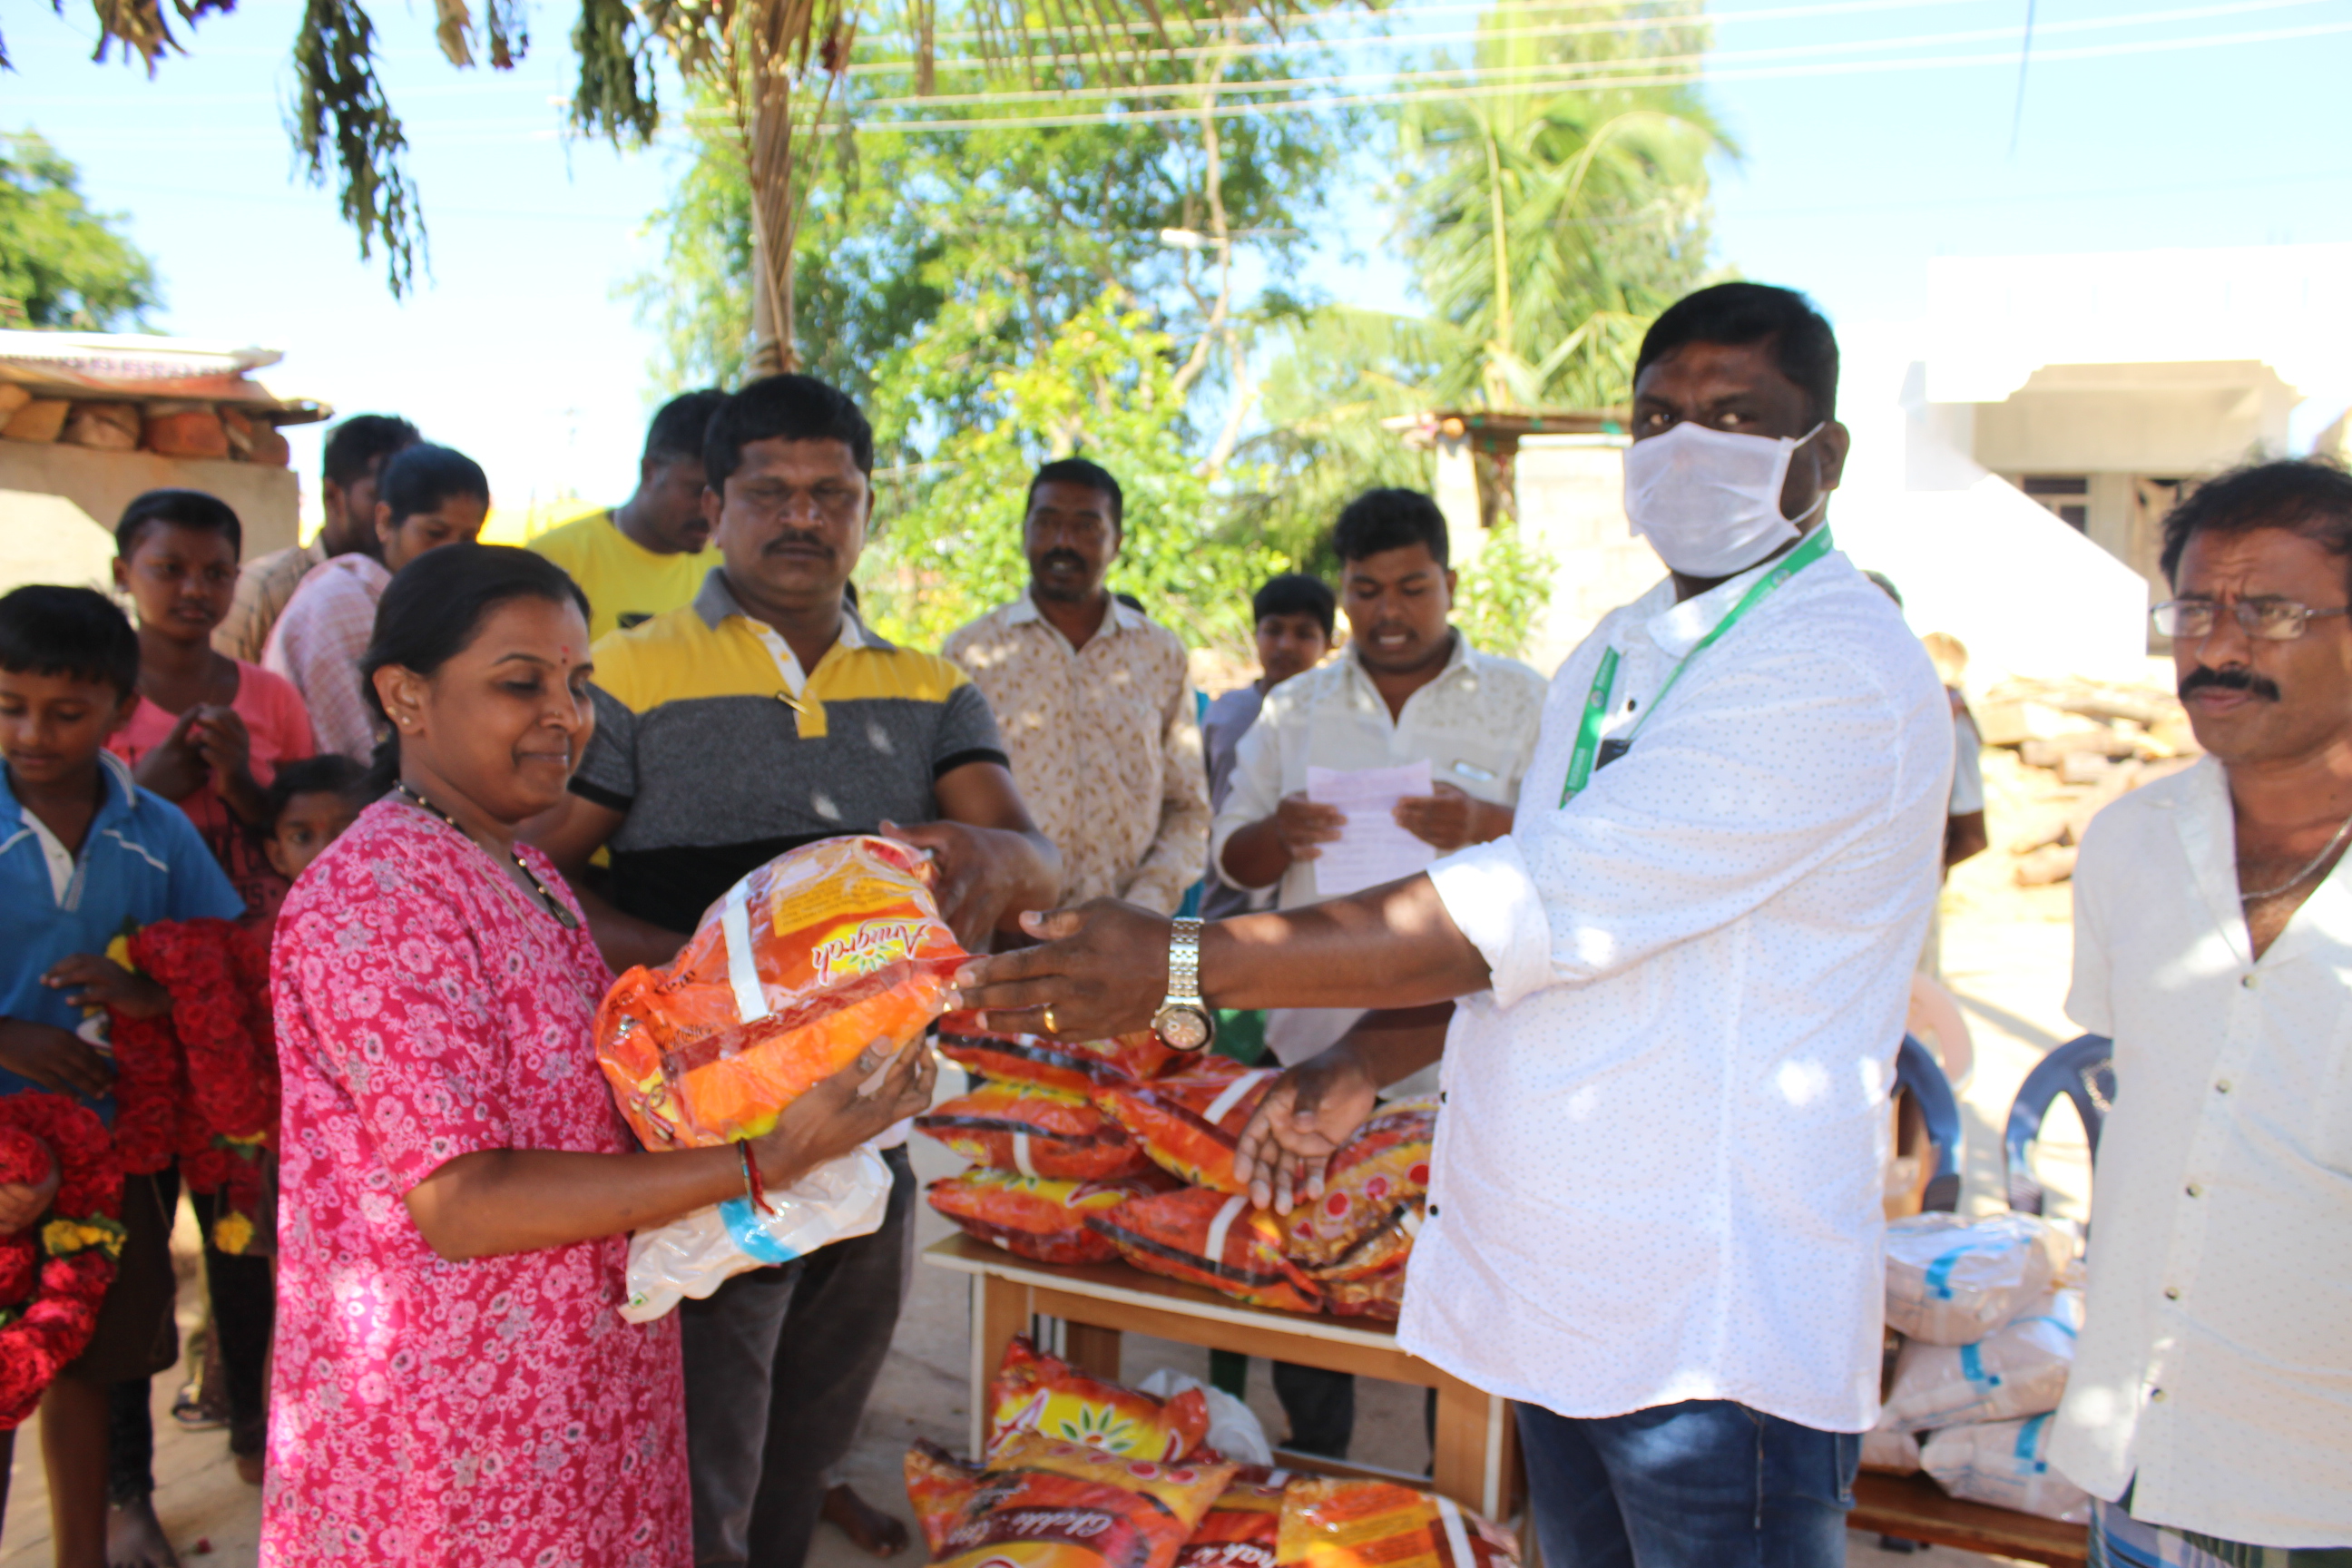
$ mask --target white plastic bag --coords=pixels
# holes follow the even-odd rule
[[[1917,1432],[1967,1424],[2008,1420],[2055,1410],[2063,1398],[2084,1316],[2082,1293],[2063,1289],[2045,1296],[2024,1313],[1977,1343],[1955,1347],[1907,1341],[1898,1354],[1892,1390],[1886,1397],[1880,1425],[1897,1431]]]
[[[2011,1212],[1971,1223],[1948,1213],[1928,1213],[1891,1221],[1886,1229],[1886,1321],[1908,1338],[1948,1346],[1969,1345],[1987,1337],[2046,1293],[2073,1256],[2069,1238],[2038,1217]]]
[[[1139,1391],[1166,1401],[1189,1389],[1200,1389],[1206,1397],[1210,1423],[1202,1441],[1232,1461],[1267,1467],[1274,1463],[1273,1450],[1259,1419],[1244,1402],[1230,1394],[1171,1369],[1161,1369],[1139,1384]]]
[[[1883,1425],[1863,1434],[1860,1460],[1862,1468],[1904,1475],[1916,1474],[1921,1468],[1920,1442],[1913,1433],[1890,1430]]]
[[[2052,1415],[2043,1413],[2023,1420],[1964,1426],[1937,1432],[1922,1445],[1922,1466],[1951,1496],[2073,1523],[2087,1523],[2092,1510],[2089,1496],[2048,1465],[2046,1454]]]
[[[892,1182],[890,1170],[878,1152],[869,1146],[815,1168],[793,1186],[767,1194],[773,1214],[761,1214],[746,1196],[704,1209],[631,1238],[627,1272],[628,1299],[621,1314],[635,1323],[652,1321],[673,1310],[683,1297],[708,1298],[727,1278],[754,1268],[793,1261],[835,1241],[874,1233],[886,1216]]]

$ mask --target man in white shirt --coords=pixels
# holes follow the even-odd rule
[[[2103,1131],[2095,1177],[2086,1321],[2049,1459],[2097,1500],[2093,1563],[2309,1568],[2352,1563],[2352,883],[2339,865],[2352,831],[2352,477],[2320,462],[2277,461],[2224,474],[2192,491],[2167,519],[2161,563],[2177,596],[2155,613],[2172,642],[2179,690],[2205,758],[2187,771],[2121,798],[2092,822],[2074,876],[2075,952],[2069,1016],[2114,1042],[2117,1099]]]
[[[1224,887],[1247,891],[1278,888],[1277,908],[1301,909],[1321,899],[1317,863],[1325,846],[1339,837],[1347,819],[1338,808],[1308,800],[1309,768],[1352,771],[1427,762],[1432,769],[1433,795],[1400,800],[1393,812],[1396,823],[1443,854],[1508,833],[1522,779],[1533,754],[1547,688],[1543,678],[1521,662],[1477,651],[1449,620],[1455,590],[1446,521],[1432,497],[1410,489],[1380,488],[1344,507],[1331,533],[1351,636],[1343,656],[1294,679],[1267,696],[1262,713],[1236,748],[1230,791],[1218,808],[1211,834],[1211,864]],[[1266,1045],[1285,1066],[1306,1060],[1330,1046],[1363,1016],[1360,1008],[1279,1010],[1267,1020]]]
[[[1948,708],[1927,658],[1892,605],[1831,543],[1819,518],[1849,445],[1834,416],[1836,345],[1825,321],[1791,291],[1731,283],[1688,297],[1659,317],[1637,357],[1628,510],[1672,576],[1604,621],[1556,677],[1511,834],[1446,858],[1426,873],[1304,910],[1248,915],[1196,932],[1105,901],[1026,921],[1048,944],[965,964],[959,984],[996,1023],[1082,1037],[1153,1019],[1165,1034],[1197,1037],[1203,1005],[1406,1007],[1461,997],[1443,1045],[1444,1111],[1399,1332],[1404,1348],[1518,1405],[1536,1521],[1548,1563],[1826,1568],[1841,1563],[1860,1435],[1875,1419],[1882,1333],[1885,1113],[1915,960],[1936,890],[1953,747]],[[1379,1085],[1420,1066],[1428,1050],[1402,1031],[1352,1042],[1287,1075],[1243,1144],[1255,1196],[1279,1205],[1319,1179],[1319,1159],[1360,1122]]]
[[[1237,745],[1230,786],[1211,832],[1211,863],[1222,886],[1248,894],[1280,889],[1275,908],[1301,909],[1319,900],[1316,862],[1346,825],[1342,812],[1307,799],[1309,767],[1348,771],[1428,762],[1433,793],[1398,802],[1394,820],[1441,854],[1507,834],[1520,784],[1533,754],[1547,683],[1524,663],[1478,651],[1449,619],[1456,586],[1445,518],[1430,495],[1404,489],[1374,489],[1342,509],[1330,538],[1341,565],[1341,598],[1352,636],[1343,656],[1295,678],[1269,694],[1257,721]],[[1352,1375],[1276,1362],[1271,1376],[1290,1426],[1288,1447],[1345,1459],[1355,1419]],[[1313,1058],[1367,1018],[1361,1007],[1274,1010],[1265,1023],[1266,1047],[1285,1067]],[[1442,1027],[1451,1005],[1374,1019],[1374,1027]],[[1393,1085],[1398,1093],[1434,1091],[1431,1083]]]

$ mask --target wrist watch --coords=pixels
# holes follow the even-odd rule
[[[1179,1051],[1200,1051],[1212,1044],[1215,1032],[1214,1015],[1200,994],[1199,975],[1200,939],[1203,923],[1198,919],[1177,919],[1172,922],[1168,963],[1167,995],[1152,1020],[1153,1031],[1163,1044]]]

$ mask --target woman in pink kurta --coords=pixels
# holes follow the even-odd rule
[[[596,1563],[656,1568],[685,1563],[689,1523],[676,1319],[638,1326],[621,1321],[627,1238],[618,1235],[546,1250],[450,1263],[432,1252],[399,1198],[457,1154],[517,1147],[617,1154],[632,1149],[591,1048],[593,1017],[611,978],[584,926],[569,931],[527,900],[471,840],[396,795],[370,807],[310,870],[280,912],[272,960],[283,1085],[280,1318],[275,1357],[264,1559],[290,1564],[333,1561]],[[373,1519],[373,1541],[349,1541],[355,1508]],[[551,890],[563,886],[551,865],[535,868]]]
[[[883,1062],[866,1058],[786,1107],[773,1131],[750,1144],[657,1153],[636,1152],[616,1111],[591,1047],[593,1015],[612,978],[572,898],[546,858],[514,842],[515,826],[556,806],[592,729],[584,599],[560,569],[521,550],[455,543],[420,557],[385,592],[363,673],[397,740],[395,785],[307,869],[279,913],[271,963],[282,1083],[279,1297],[261,1561],[283,1568],[325,1563],[462,1568],[684,1568],[692,1559],[677,1321],[624,1321],[626,1233],[799,1177],[929,1102],[928,1060],[901,1058],[872,1097],[856,1089]]]

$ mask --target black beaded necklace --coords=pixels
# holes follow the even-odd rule
[[[578,923],[569,906],[560,900],[539,878],[518,850],[510,848],[509,855],[514,864],[524,875],[554,918],[566,930],[576,930]],[[437,817],[470,842],[474,842],[450,815],[404,781],[395,785],[396,790],[421,809]]]

